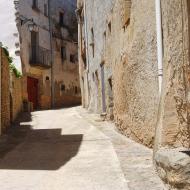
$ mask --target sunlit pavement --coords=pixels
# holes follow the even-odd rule
[[[34,112],[30,114],[23,114],[20,119],[20,126],[16,125],[10,130],[8,136],[0,138],[0,189],[3,190],[124,190],[128,190],[128,184],[121,167],[120,162],[110,138],[106,135],[91,122],[87,119],[88,115],[81,107],[75,107],[77,108],[72,108],[56,110],[42,111]]]

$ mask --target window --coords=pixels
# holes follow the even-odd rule
[[[37,60],[39,57],[39,50],[38,52],[39,48],[39,36],[38,32],[32,31],[31,34],[31,58],[33,62],[37,62]]]
[[[71,54],[70,57],[70,61],[71,63],[75,63],[75,56]]]
[[[121,7],[121,12],[120,10],[121,17],[122,27],[125,28],[130,24],[131,7],[132,2],[130,1],[132,0],[126,0],[122,2]]]
[[[103,35],[103,50],[105,54],[106,48],[106,30]]]
[[[75,94],[78,94],[78,89],[76,85],[75,88]]]
[[[108,29],[110,34],[112,29],[111,23],[110,21],[108,24]]]
[[[38,9],[38,0],[33,0],[33,3],[32,8],[34,9]]]
[[[92,50],[93,58],[95,53],[94,50],[95,46],[94,41],[94,31],[92,27],[91,30],[91,42],[90,46],[92,47]]]
[[[47,16],[48,16],[48,8],[47,4],[44,4],[44,15]]]
[[[64,15],[61,11],[59,14],[59,22],[60,26],[63,26],[64,24]]]
[[[61,47],[61,57],[62,61],[66,60],[66,48],[65,47]]]
[[[46,81],[49,81],[49,76],[46,76]]]
[[[65,91],[65,85],[63,83],[61,86],[61,91]]]
[[[108,81],[110,89],[112,90],[113,86],[112,83],[112,78],[109,78]]]

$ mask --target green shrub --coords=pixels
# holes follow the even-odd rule
[[[3,50],[8,60],[10,68],[10,71],[14,73],[17,78],[21,78],[22,76],[21,72],[16,68],[13,62],[13,59],[10,55],[8,49],[8,47],[3,46],[3,45],[0,41],[0,46]]]

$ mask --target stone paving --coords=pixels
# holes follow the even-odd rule
[[[119,161],[127,182],[130,190],[165,190],[167,189],[163,184],[161,180],[156,173],[153,166],[152,155],[153,154],[152,150],[127,138],[119,133],[115,127],[113,123],[102,121],[99,116],[88,112],[86,110],[82,109],[81,111],[80,109],[80,114],[95,126],[108,137],[109,137],[112,143],[118,157]]]
[[[106,122],[102,122],[98,115],[90,114],[85,110],[80,107],[64,109],[34,112],[30,114],[23,114],[15,125],[9,130],[7,135],[0,137],[0,190],[129,190],[160,190],[164,189],[161,182],[155,173],[152,164],[152,151],[124,137],[115,131],[113,124]]]

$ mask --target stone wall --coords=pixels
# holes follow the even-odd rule
[[[117,1],[113,10],[113,45],[114,47],[110,54],[113,61],[112,67],[113,73],[114,115],[116,123],[122,133],[147,146],[152,147],[153,143],[156,123],[158,104],[158,81],[156,53],[156,37],[155,0],[147,0],[141,1],[135,0],[131,0],[130,21],[124,25],[122,21],[122,5],[127,6],[120,1]]]
[[[80,38],[85,39],[86,51],[87,69],[80,71],[81,75],[81,82],[85,76],[86,70],[88,74],[88,82],[89,88],[85,83],[83,89],[89,89],[89,98],[88,109],[97,113],[107,112],[107,118],[115,120],[118,128],[122,133],[143,144],[150,147],[153,147],[154,134],[156,123],[158,104],[158,79],[156,53],[156,31],[155,7],[154,0],[148,0],[140,1],[136,0],[128,1],[121,0],[117,1],[98,1],[100,0],[93,1],[87,0],[82,12],[84,19],[83,27],[80,23],[79,31],[84,35]],[[82,60],[80,55],[80,69],[82,66]],[[83,99],[87,99],[86,98],[83,91]],[[79,9],[82,3],[78,2]],[[104,111],[104,105],[106,108]]]
[[[77,100],[80,104],[80,90],[77,90],[77,93],[72,89],[76,87],[78,89],[80,88],[79,77],[78,65],[77,54],[77,29],[75,13],[76,4],[76,0],[72,0],[60,1],[62,0],[51,1],[50,8],[48,10],[49,14],[45,14],[44,8],[45,4],[48,8],[48,0],[38,0],[38,10],[32,8],[32,0],[20,0],[18,6],[17,4],[17,9],[20,14],[26,18],[33,18],[34,23],[38,26],[33,30],[39,34],[38,39],[40,48],[48,52],[47,54],[49,63],[51,62],[51,56],[52,58],[52,68],[50,64],[47,68],[42,65],[35,65],[36,63],[30,64],[31,50],[31,32],[28,30],[27,23],[25,25],[17,24],[19,32],[20,38],[21,58],[22,62],[23,76],[23,96],[26,101],[28,100],[27,83],[27,77],[31,77],[38,80],[38,109],[50,109],[52,105],[52,96],[55,107],[61,107],[66,104],[75,105]],[[62,48],[64,46],[66,56],[63,61],[61,54]],[[63,16],[63,23],[60,24],[60,13],[64,13]],[[63,93],[63,89],[67,89],[64,93],[67,96],[73,97],[64,99]],[[50,27],[52,32],[52,44],[50,43]],[[50,17],[51,27],[49,25],[49,15]],[[70,59],[74,56],[74,61]],[[52,87],[53,89],[53,95],[52,92]],[[73,92],[71,95],[71,90]]]
[[[0,53],[1,65],[1,122],[2,132],[4,132],[10,124],[10,78],[9,71],[10,73],[9,66],[9,65],[7,57],[5,54],[3,49],[1,48],[0,47],[1,55]]]
[[[186,0],[181,1],[175,0],[163,0],[162,3],[162,16],[163,38],[164,60],[164,79],[162,97],[162,101],[160,109],[161,114],[160,116],[161,124],[162,125],[158,126],[156,135],[157,137],[156,146],[166,147],[170,148],[179,147],[183,147],[190,148],[190,140],[189,117],[189,77],[189,37],[188,30],[190,29],[188,25],[188,5]]]
[[[190,109],[189,98],[190,89],[189,76],[189,61],[190,59],[189,54],[190,48],[189,44],[190,24],[190,2],[187,0],[177,1],[179,0],[161,0],[162,14],[163,42],[164,66],[163,69],[164,73],[163,80],[163,86],[160,106],[159,108],[158,123],[156,131],[156,138],[154,152],[154,158],[157,170],[159,175],[166,184],[168,185],[169,189],[177,189],[186,190],[190,189],[190,162],[189,158],[190,138],[189,114]]]
[[[22,83],[22,78],[17,78],[14,73],[13,71],[10,76],[11,76],[10,87],[10,95],[11,93],[10,100],[10,105],[11,109],[10,112],[11,120],[13,123],[18,116],[23,110],[23,97],[22,93],[23,91],[22,86],[23,88]]]

